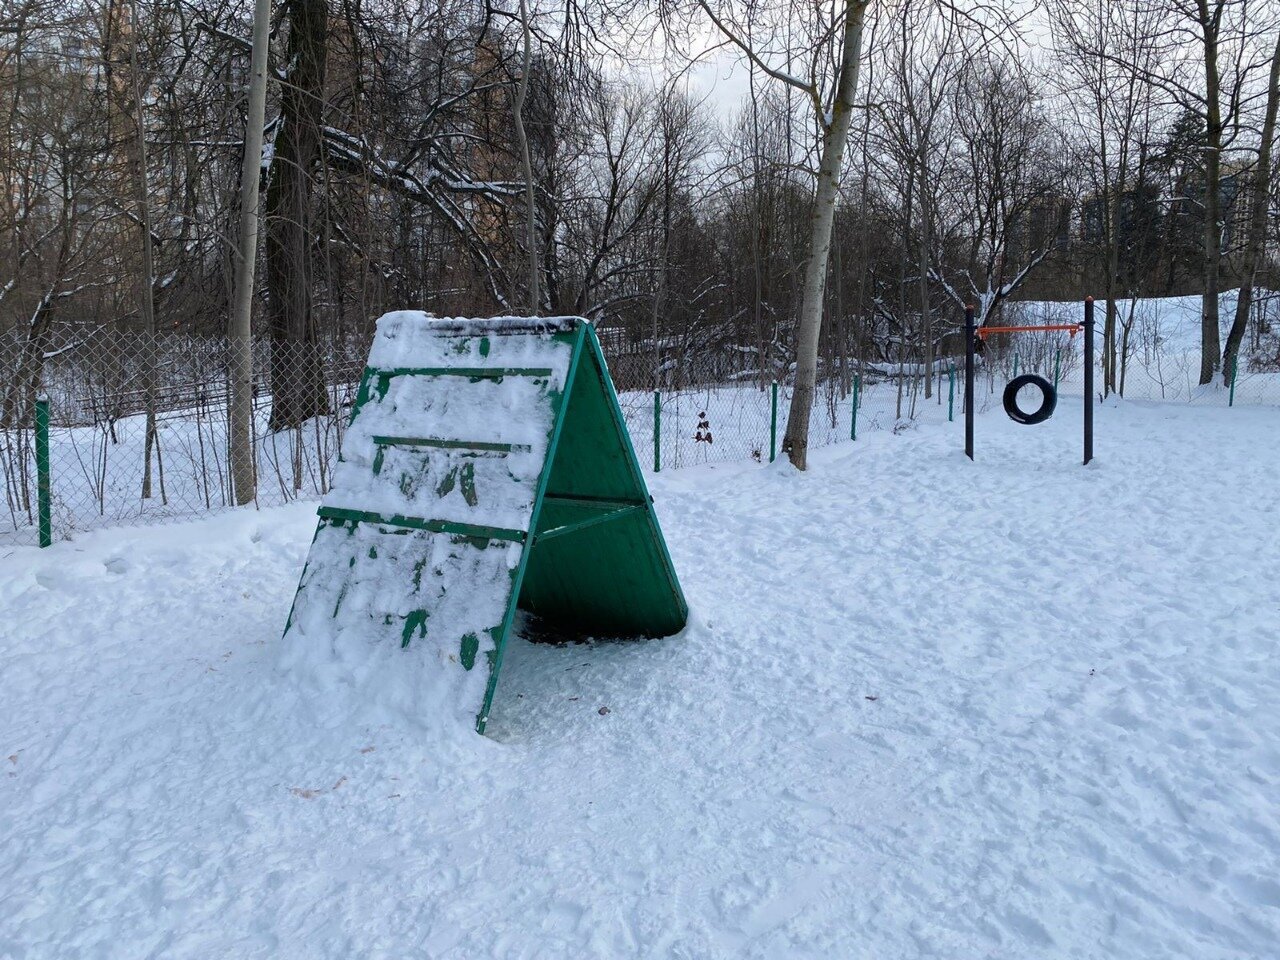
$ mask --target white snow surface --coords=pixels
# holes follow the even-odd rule
[[[564,389],[573,346],[553,340],[549,334],[446,335],[439,330],[476,321],[437,321],[417,312],[395,312],[380,317],[367,366],[375,370],[516,368],[550,371],[541,377],[519,375],[478,382],[462,376],[398,375],[387,380],[385,394],[375,389],[354,418],[343,439],[341,461],[335,465],[332,490],[324,497],[325,506],[375,512],[386,517],[405,516],[527,530],[554,416],[547,394]],[[464,458],[461,451],[449,452],[434,448],[393,446],[386,449],[379,474],[374,475],[375,437],[513,444],[517,448],[507,455]],[[468,502],[458,478],[462,467],[474,472],[475,502]]]
[[[367,366],[384,369],[402,366],[460,366],[485,367],[537,367],[546,359],[545,338],[514,335],[535,329],[545,334],[571,331],[581,319],[572,317],[544,317],[438,318],[422,311],[402,310],[385,313],[378,320]],[[473,338],[464,354],[454,350],[451,334]],[[481,353],[480,340],[488,336],[492,338]]]
[[[280,667],[280,635],[315,522],[311,505],[229,513],[181,525],[99,531],[49,549],[11,548],[0,561],[0,957],[11,958],[870,958],[1275,958],[1280,935],[1280,660],[1275,654],[1280,568],[1274,486],[1280,463],[1273,410],[1125,403],[1099,410],[1096,462],[1079,466],[1079,401],[1065,397],[1047,425],[1024,429],[996,412],[979,417],[976,464],[961,455],[961,423],[870,435],[813,454],[810,472],[747,463],[693,468],[651,478],[660,517],[694,615],[685,633],[664,640],[551,646],[512,641],[486,737],[431,719],[427,702],[369,699],[358,685],[315,690]]]

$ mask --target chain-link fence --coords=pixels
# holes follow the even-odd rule
[[[231,506],[236,502],[229,440],[230,350],[227,339],[174,336],[150,338],[100,333],[46,352],[40,378],[15,377],[4,397],[0,420],[0,464],[4,493],[0,542],[37,542],[39,518],[36,412],[41,405],[47,410],[50,519],[55,540],[96,527],[187,517]],[[317,497],[325,491],[362,371],[366,345],[355,342],[305,347],[264,341],[253,345],[252,455],[256,469],[256,505],[270,505]],[[269,384],[280,379],[295,382],[303,370],[314,385],[303,397],[314,414],[287,424],[272,423],[276,410]],[[7,370],[21,370],[24,344],[0,345],[0,361]]]
[[[0,396],[0,484],[3,488],[0,543],[36,543],[39,527],[36,396],[47,397],[50,525],[54,540],[104,526],[188,517],[229,507],[236,503],[229,441],[230,345],[226,339],[166,336],[151,339],[101,331],[42,349],[40,370],[34,372],[25,341],[0,342],[0,368],[16,372]],[[642,466],[665,470],[716,462],[764,461],[780,456],[792,389],[786,377],[762,377],[756,351],[730,345],[653,358],[623,351],[604,338],[623,413]],[[260,506],[317,498],[326,491],[367,353],[367,340],[345,338],[319,345],[253,344],[252,454],[256,471],[255,503]],[[1199,344],[1184,333],[1190,323],[1150,304],[1123,305],[1117,320],[1128,332],[1122,368],[1125,398],[1245,406],[1280,406],[1280,362],[1275,339],[1280,328],[1280,296],[1260,297],[1234,386],[1198,386]],[[849,441],[867,432],[962,420],[963,359],[944,358],[929,371],[901,360],[846,359],[824,365],[811,416],[810,447]],[[1005,383],[1018,372],[1037,372],[1056,383],[1064,396],[1082,394],[1081,338],[1060,332],[991,337],[980,360],[976,399],[980,412],[998,404]],[[1014,304],[1006,318],[1012,324],[1064,323],[1081,319],[1080,304]],[[1197,300],[1175,308],[1199,311]],[[784,363],[765,368],[785,372]]]

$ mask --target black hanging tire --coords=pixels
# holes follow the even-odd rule
[[[1032,425],[1044,422],[1054,413],[1057,400],[1056,391],[1051,383],[1041,376],[1034,374],[1024,374],[1011,380],[1007,385],[1003,393],[1003,407],[1008,416],[1019,424]],[[1025,411],[1018,406],[1018,393],[1025,386],[1033,386],[1040,390],[1042,397],[1039,407],[1033,411]]]

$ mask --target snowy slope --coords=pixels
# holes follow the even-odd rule
[[[960,424],[881,434],[815,453],[810,473],[746,463],[658,475],[652,487],[695,619],[685,634],[667,640],[554,647],[512,644],[487,738],[447,736],[393,704],[371,720],[354,695],[310,696],[277,671],[279,636],[315,520],[311,506],[229,514],[186,525],[98,532],[43,552],[19,547],[0,561],[0,957],[823,958],[1272,958],[1280,938],[1280,661],[1274,654],[1280,588],[1274,411],[1131,403],[1099,411],[1097,461],[1078,466],[1079,405],[1068,397],[1044,428],[1019,428],[997,413],[979,418],[977,463],[960,455]]]

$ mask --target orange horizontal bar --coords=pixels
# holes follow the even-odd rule
[[[976,332],[979,337],[989,333],[1028,332],[1041,331],[1068,331],[1077,332],[1083,329],[1083,324],[1065,324],[1061,325],[1021,326],[979,327]]]

